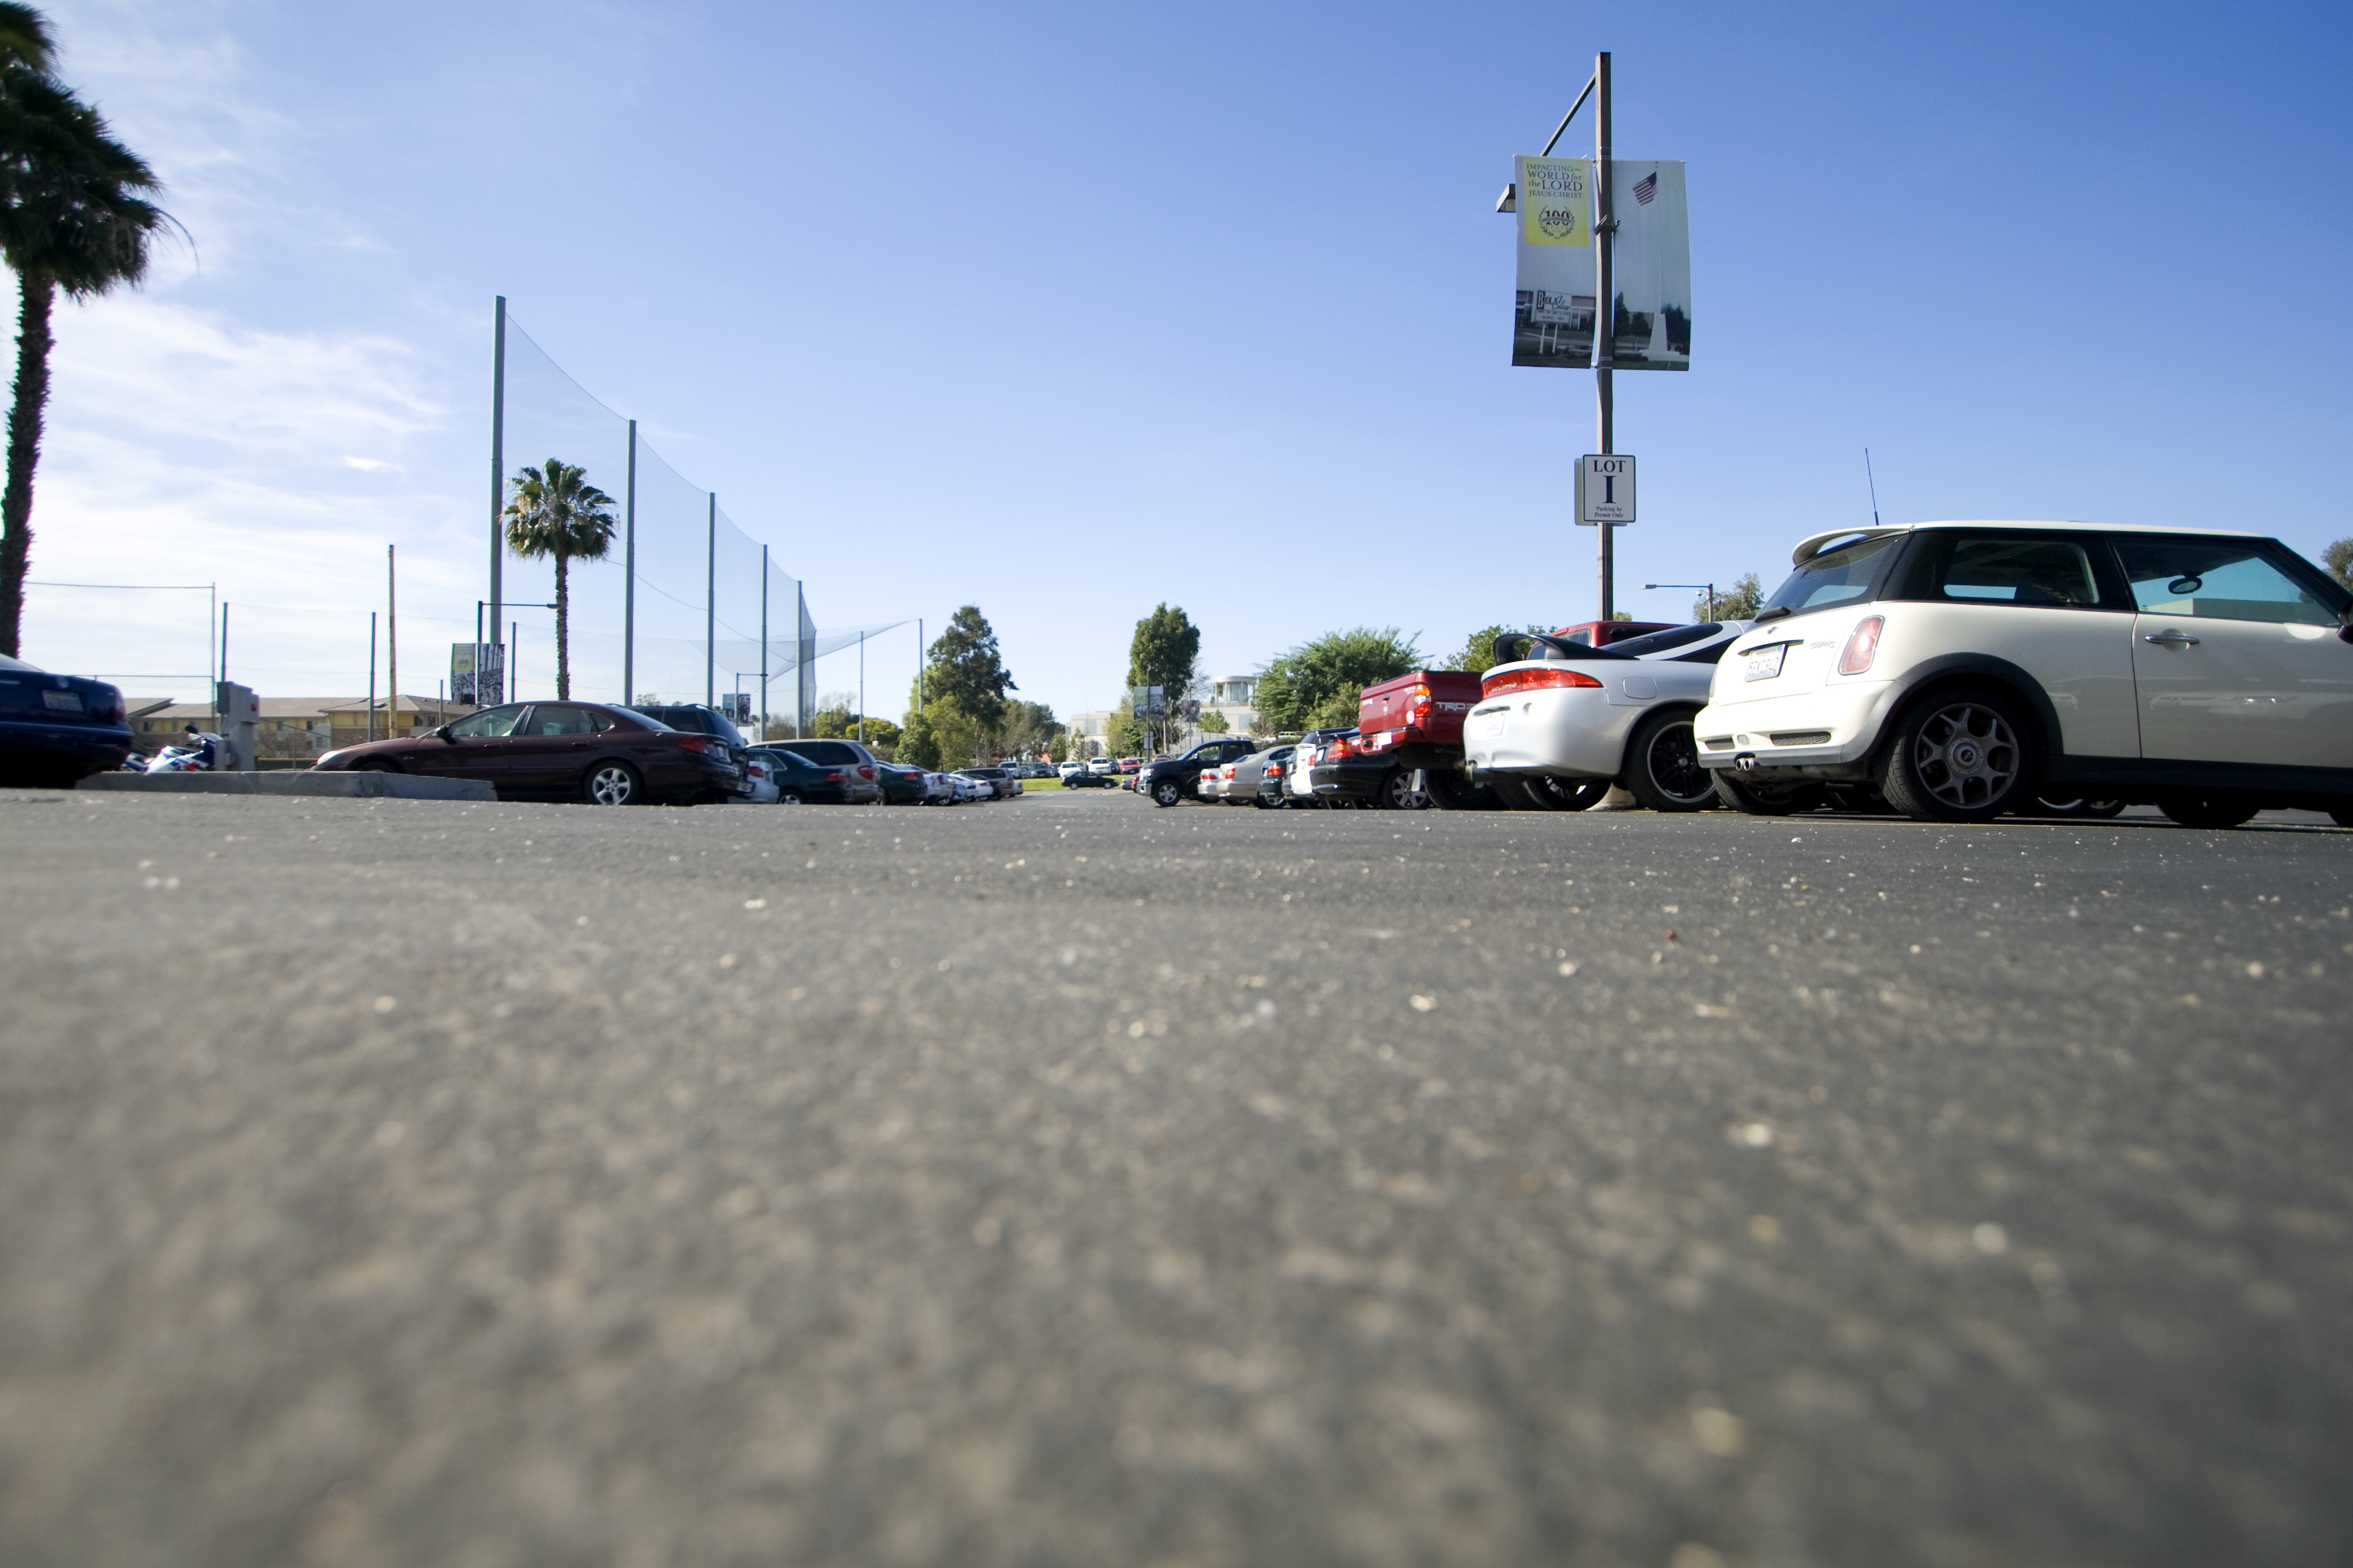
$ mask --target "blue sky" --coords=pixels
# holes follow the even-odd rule
[[[218,582],[234,605],[230,673],[273,695],[356,692],[388,542],[401,546],[404,671],[433,667],[484,590],[491,299],[501,292],[536,341],[802,578],[827,626],[986,611],[1023,692],[1066,713],[1111,700],[1134,620],[1166,599],[1193,615],[1216,672],[1242,671],[1327,628],[1395,624],[1442,654],[1480,624],[1588,617],[1593,534],[1567,521],[1568,465],[1593,442],[1589,375],[1510,368],[1511,223],[1491,210],[1514,153],[1535,151],[1603,47],[1614,50],[1620,152],[1687,160],[1694,242],[1694,371],[1620,377],[1619,447],[1641,459],[1643,521],[1620,535],[1620,605],[1674,619],[1689,595],[1641,593],[1643,581],[1779,574],[1798,537],[1868,515],[1861,448],[1871,447],[1888,519],[1985,516],[2212,523],[2274,532],[2310,554],[2353,530],[2347,488],[2348,15],[2342,6],[1192,5],[410,5],[79,0],[55,5],[65,68],[160,170],[197,248],[166,257],[147,289],[64,312],[33,576],[46,581]],[[200,670],[206,613],[188,596],[36,591],[26,657],[127,677]],[[869,650],[870,707],[896,713],[916,659],[912,629]],[[544,629],[525,629],[525,692],[551,689]],[[133,692],[194,693],[194,679],[125,679]],[[826,690],[852,684],[848,655],[820,666]]]

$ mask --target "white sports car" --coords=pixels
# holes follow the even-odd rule
[[[1495,666],[1482,676],[1482,699],[1465,718],[1465,753],[1478,783],[1493,783],[1510,805],[1578,809],[1598,802],[1614,781],[1654,810],[1687,813],[1716,804],[1713,784],[1699,760],[1691,721],[1706,701],[1716,661],[1752,622],[1732,621],[1677,626],[1599,648],[1546,636],[1525,636],[1527,658]]]

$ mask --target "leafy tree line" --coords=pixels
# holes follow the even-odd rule
[[[926,649],[926,663],[916,691],[911,691],[907,716],[896,742],[898,762],[934,770],[991,763],[1007,754],[1029,755],[1048,746],[1063,730],[1049,707],[1007,697],[1018,689],[1004,664],[994,629],[976,605],[959,607],[940,637]]]
[[[162,184],[145,161],[114,138],[104,118],[55,78],[56,43],[46,16],[29,5],[0,0],[0,256],[16,273],[19,289],[17,359],[8,425],[5,487],[0,493],[0,654],[20,654],[24,586],[30,561],[34,484],[50,389],[51,320],[58,293],[81,301],[142,280],[149,265],[152,242],[174,221],[151,200]]]

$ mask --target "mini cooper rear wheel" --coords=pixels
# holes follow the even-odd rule
[[[1982,822],[2031,802],[2035,762],[2025,724],[2009,701],[1988,691],[1963,689],[1935,692],[1911,705],[1896,721],[1882,768],[1881,791],[1896,809],[1919,821]]]
[[[598,764],[590,770],[584,783],[584,796],[590,805],[620,805],[638,804],[643,797],[643,786],[636,772],[626,763],[612,762]]]
[[[1624,785],[1645,806],[1659,812],[1693,812],[1717,804],[1708,772],[1699,763],[1691,711],[1669,710],[1649,715],[1635,731],[1628,747]]]
[[[1816,811],[1825,804],[1828,790],[1820,784],[1759,784],[1739,777],[1727,770],[1715,770],[1711,782],[1718,799],[1728,806],[1747,816],[1779,816]]]
[[[2224,829],[2238,827],[2256,815],[2259,807],[2253,802],[2230,795],[2171,795],[2158,801],[2159,808],[2168,818],[2187,828]]]

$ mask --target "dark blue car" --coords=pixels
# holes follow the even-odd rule
[[[51,674],[19,659],[0,656],[0,784],[42,787],[69,787],[87,775],[119,768],[133,746],[121,691],[110,684],[85,678]]]

